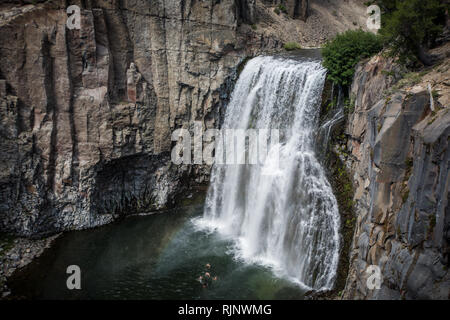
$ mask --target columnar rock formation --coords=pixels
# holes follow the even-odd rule
[[[204,183],[209,177],[209,167],[197,166],[170,166],[171,134],[177,128],[192,128],[194,121],[202,121],[204,128],[218,127],[240,63],[247,57],[281,47],[284,41],[301,40],[302,35],[296,31],[300,21],[276,15],[271,7],[258,0],[184,1],[172,0],[96,0],[50,1],[8,0],[0,4],[0,106],[2,139],[0,143],[0,230],[30,235],[91,227],[109,222],[121,214],[153,210],[168,206],[183,189],[193,183]],[[69,28],[66,24],[68,17],[66,10],[69,5],[78,5],[81,9],[81,29]],[[326,38],[313,36],[307,41],[320,42]],[[330,23],[330,30],[341,28]]]
[[[317,46],[338,31],[364,26],[364,8],[346,5],[341,1],[333,1],[336,8],[321,6],[326,1],[288,0],[223,0],[219,1],[169,0],[96,0],[54,1],[7,0],[0,5],[0,230],[28,236],[92,227],[110,222],[121,215],[160,209],[169,206],[188,186],[208,181],[210,168],[202,165],[174,166],[170,162],[171,134],[177,128],[192,129],[194,121],[201,121],[204,128],[219,127],[239,66],[247,57],[281,47],[284,42],[293,40]],[[397,69],[392,63],[378,56],[358,66],[351,92],[355,103],[355,111],[351,114],[347,130],[350,154],[346,159],[354,178],[357,220],[351,255],[350,273],[344,294],[344,298],[448,298],[450,283],[448,271],[450,250],[449,173],[450,152],[448,145],[450,122],[448,82],[449,76],[448,62],[426,75],[414,86],[392,90]],[[380,290],[368,290],[366,270],[371,264],[381,267],[383,281]],[[70,3],[82,7],[80,29],[68,29],[66,8]],[[285,5],[289,14],[277,15],[274,9],[279,4]]]
[[[361,63],[357,68],[351,91],[356,107],[349,119],[347,130],[349,137],[348,149],[351,153],[347,162],[353,174],[356,190],[355,198],[357,219],[352,251],[350,270],[344,298],[394,299],[424,299],[433,298],[450,299],[450,276],[448,269],[450,262],[450,231],[449,182],[450,150],[448,144],[450,132],[450,118],[448,81],[450,72],[448,59],[439,66],[422,77],[419,83],[401,86],[401,82],[392,88],[398,69],[395,65],[378,55],[366,63]],[[370,290],[366,282],[371,275],[367,271],[371,264],[381,268],[382,281],[380,290]],[[434,106],[434,112],[430,107],[432,101]],[[434,90],[429,93],[428,86]]]
[[[171,132],[178,127],[190,128],[194,121],[202,121],[205,127],[216,127],[238,65],[251,52],[245,48],[245,39],[237,33],[238,17],[235,13],[233,0],[219,1],[152,1],[72,1],[81,7],[81,30],[66,28],[67,17],[65,1],[55,1],[35,6],[13,7],[2,16],[0,28],[1,130],[0,229],[25,235],[96,226],[110,221],[116,216],[128,212],[146,211],[167,206],[187,183],[183,183],[196,170],[195,179],[200,182],[207,178],[207,169],[201,166],[179,168],[170,166]]]
[[[266,3],[272,5],[281,5],[285,7],[289,16],[293,18],[298,18],[304,21],[307,19],[309,11],[309,0],[263,0],[265,4]]]

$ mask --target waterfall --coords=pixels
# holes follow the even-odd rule
[[[331,95],[331,100],[332,108],[327,114],[327,119],[324,120],[318,131],[318,135],[317,140],[319,147],[317,151],[324,155],[328,150],[328,146],[331,133],[335,126],[339,124],[345,117],[343,96],[341,87],[338,88],[337,98],[335,100],[334,91],[334,83],[333,85]]]
[[[332,288],[337,270],[340,240],[339,233],[340,220],[337,203],[324,171],[314,152],[320,102],[326,73],[320,62],[311,60],[300,61],[278,57],[258,57],[249,61],[238,79],[225,115],[223,128],[236,129],[280,129],[278,152],[270,152],[275,146],[270,144],[267,158],[263,164],[228,165],[216,164],[212,168],[211,184],[208,191],[203,217],[201,223],[236,241],[236,255],[247,261],[271,266],[274,271],[308,289],[322,290]],[[278,167],[273,169],[274,157],[278,157]],[[264,174],[265,170],[276,170],[276,174]]]

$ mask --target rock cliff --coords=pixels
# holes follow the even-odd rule
[[[348,152],[341,152],[352,174],[355,188],[356,227],[350,257],[351,262],[344,297],[350,299],[450,299],[449,255],[450,251],[449,167],[450,163],[450,150],[448,145],[450,130],[449,88],[450,62],[448,58],[433,68],[420,73],[410,73],[400,76],[402,70],[391,61],[379,55],[366,62],[360,63],[357,68],[351,90],[354,109],[347,122]],[[366,283],[371,274],[367,270],[370,265],[380,266],[382,283],[380,289],[370,290]]]
[[[66,26],[67,17],[65,1],[5,8],[0,19],[0,80],[2,91],[0,100],[1,128],[0,201],[1,229],[23,235],[30,235],[91,227],[109,222],[121,214],[159,209],[168,205],[193,180],[199,183],[208,178],[205,167],[176,167],[170,165],[171,132],[180,127],[189,128],[195,120],[202,121],[205,127],[216,127],[236,73],[236,68],[251,51],[246,48],[246,39],[236,31],[239,20],[233,1],[72,1],[81,7],[81,29],[69,30]],[[259,49],[265,45],[263,40],[251,49]]]
[[[248,57],[282,48],[284,42],[293,40],[307,46],[320,44],[336,32],[349,26],[355,17],[348,13],[364,7],[335,1],[327,10],[322,7],[326,0],[319,0],[309,4],[308,22],[293,18],[301,14],[308,1],[282,1],[290,11],[276,15],[274,8],[282,2],[253,0],[223,0],[219,1],[169,0],[150,1],[142,0],[108,0],[48,1],[6,0],[0,6],[0,131],[2,136],[0,147],[0,230],[26,236],[42,235],[63,230],[80,229],[105,224],[124,214],[156,210],[173,205],[179,195],[192,185],[207,183],[210,168],[202,165],[188,166],[173,166],[170,161],[171,133],[178,128],[192,129],[194,121],[202,121],[204,128],[218,127],[240,64]],[[67,28],[67,7],[74,4],[82,8],[80,29]],[[338,8],[347,12],[337,19],[322,22]],[[319,21],[324,27],[306,37],[307,30],[314,30]]]

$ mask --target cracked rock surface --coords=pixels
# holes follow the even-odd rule
[[[0,230],[23,236],[52,234],[61,231],[87,228],[107,224],[123,214],[146,212],[174,205],[178,196],[189,186],[208,183],[210,169],[207,165],[177,166],[171,165],[172,132],[178,128],[193,129],[194,121],[200,121],[204,129],[219,128],[239,68],[248,56],[280,50],[286,41],[298,41],[303,45],[317,45],[333,35],[315,29],[318,21],[331,31],[349,28],[354,17],[364,7],[355,0],[344,4],[338,1],[317,0],[309,6],[308,1],[291,0],[283,1],[289,12],[278,15],[273,12],[279,1],[243,0],[200,1],[180,0],[99,0],[51,1],[5,0],[0,6],[0,158]],[[66,11],[68,5],[78,5],[81,9],[80,29],[71,29],[66,26],[68,15]],[[337,8],[341,14],[339,18],[327,19]],[[308,20],[304,21],[305,6],[309,7]],[[303,38],[304,33],[310,33],[308,40]]]
[[[225,105],[236,75],[236,68],[249,53],[244,50],[245,42],[237,31],[238,18],[231,9],[232,2],[176,1],[72,1],[81,7],[81,28],[71,30],[66,27],[65,1],[53,1],[35,5],[14,6],[2,5],[0,13],[0,89],[0,130],[2,137],[0,145],[1,166],[0,171],[0,230],[26,236],[98,226],[107,223],[124,214],[157,210],[173,204],[174,199],[187,185],[207,181],[209,171],[204,166],[190,167],[170,166],[171,134],[176,128],[191,128],[194,121],[201,121],[205,128],[218,127],[220,113]]]
[[[449,181],[450,150],[448,144],[450,132],[450,114],[448,82],[450,78],[450,60],[447,58],[424,75],[416,75],[416,80],[411,83],[397,78],[399,68],[390,61],[377,55],[369,61],[358,64],[351,91],[356,106],[348,121],[347,133],[349,137],[347,165],[352,173],[356,192],[354,197],[357,219],[351,255],[351,262],[344,297],[350,299],[450,299],[450,275],[448,271],[450,264],[450,236]],[[367,271],[370,264],[381,268],[382,281],[380,290],[370,290],[366,283],[370,275]],[[429,86],[435,93],[430,95]]]

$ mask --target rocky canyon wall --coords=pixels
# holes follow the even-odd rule
[[[309,0],[263,0],[263,2],[272,5],[276,5],[281,6],[285,8],[289,16],[295,19],[300,19],[304,21],[306,21],[308,17],[309,9]]]
[[[110,222],[122,214],[151,211],[171,205],[177,195],[190,185],[206,182],[210,169],[205,166],[173,166],[170,161],[171,133],[177,128],[191,129],[194,121],[202,121],[204,128],[217,127],[236,75],[237,66],[255,51],[280,45],[257,37],[257,42],[237,30],[243,11],[237,12],[234,0],[216,1],[194,1],[95,0],[91,1],[49,1],[36,5],[15,6],[4,4],[0,13],[0,113],[1,117],[0,170],[0,230],[27,236],[95,226]],[[81,28],[71,30],[66,27],[67,17],[66,9],[71,3],[81,7]]]
[[[340,155],[346,162],[352,174],[355,188],[356,227],[350,257],[350,269],[344,294],[345,299],[449,299],[450,289],[449,259],[450,247],[449,171],[450,159],[449,139],[450,129],[449,89],[450,63],[448,58],[434,68],[421,73],[408,73],[402,80],[398,79],[399,67],[381,56],[376,56],[369,61],[360,64],[357,68],[351,90],[351,94],[354,104],[354,111],[350,114],[346,131],[348,138],[347,152],[341,150]],[[373,264],[381,269],[381,289],[370,290],[366,282],[372,274],[367,270]]]
[[[26,236],[35,236],[102,225],[126,214],[152,211],[175,205],[175,200],[191,186],[208,182],[210,169],[207,165],[176,166],[171,163],[172,133],[177,128],[193,129],[194,121],[201,121],[204,129],[218,128],[240,66],[246,58],[282,47],[283,42],[296,41],[305,46],[317,46],[341,31],[365,26],[365,7],[358,4],[364,1],[246,0],[195,1],[191,0],[105,0],[53,1],[7,0],[0,5],[0,230]],[[426,73],[413,75],[414,83],[401,82],[399,67],[380,55],[358,65],[351,91],[354,109],[350,114],[346,131],[348,145],[336,150],[351,172],[355,189],[356,226],[350,256],[350,268],[343,298],[372,299],[449,298],[450,278],[448,271],[450,247],[449,180],[450,151],[448,147],[450,128],[449,95],[449,63],[448,59]],[[81,29],[68,30],[66,9],[71,3],[81,7]],[[383,279],[380,290],[369,290],[367,268],[372,265],[380,267]],[[282,3],[288,12],[277,14],[275,10]]]
[[[192,185],[207,183],[210,168],[204,165],[174,166],[169,159],[172,147],[171,134],[177,128],[192,129],[194,121],[202,121],[204,129],[218,127],[241,63],[248,57],[278,49],[287,41],[297,41],[303,46],[316,46],[340,31],[357,27],[352,21],[363,21],[363,6],[332,0],[330,5],[324,6],[325,0],[318,0],[310,4],[311,19],[306,22],[293,17],[310,1],[214,0],[73,0],[4,0],[0,5],[0,152],[0,230],[26,236],[41,235],[65,230],[80,229],[105,224],[127,213],[147,212],[173,205],[176,198]],[[66,10],[71,4],[81,7],[81,29],[69,29],[66,24],[68,17]],[[277,14],[275,9],[282,2],[289,12]],[[340,17],[330,18],[337,9]]]

